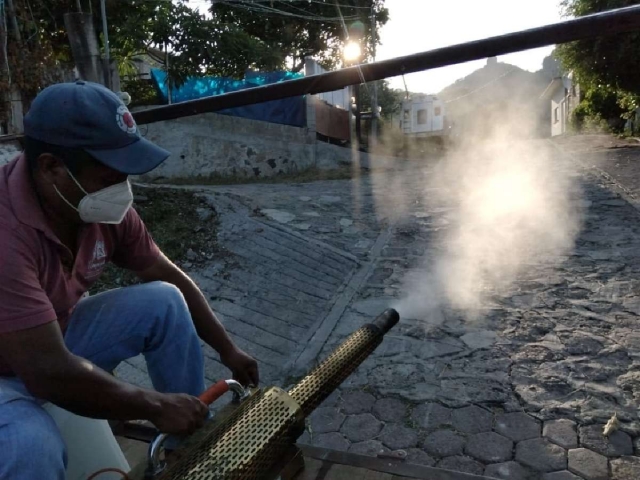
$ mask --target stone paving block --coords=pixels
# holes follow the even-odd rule
[[[355,391],[353,392],[343,393],[340,405],[342,412],[347,415],[350,415],[370,412],[376,400],[374,396],[368,393],[361,391]]]
[[[578,446],[576,427],[576,423],[574,421],[567,419],[560,419],[556,420],[548,421],[544,423],[543,432],[543,436],[547,438],[550,441],[566,449],[575,448]]]
[[[421,465],[428,466],[434,466],[436,462],[432,457],[422,450],[417,448],[411,448],[406,450],[407,454],[406,462],[408,463]]]
[[[529,472],[521,465],[513,460],[508,462],[489,465],[485,468],[483,475],[487,477],[495,478],[503,480],[529,480],[530,478]]]
[[[567,470],[555,472],[544,474],[541,478],[541,480],[583,480],[582,478],[572,473]]]
[[[540,423],[531,416],[521,412],[516,412],[497,415],[495,422],[495,431],[500,434],[516,442],[529,439],[540,437],[541,431]]]
[[[382,421],[389,422],[402,422],[406,416],[407,408],[406,404],[400,400],[393,398],[384,398],[377,400],[373,407],[373,414]]]
[[[570,449],[568,455],[568,469],[572,472],[583,477],[586,480],[608,480],[609,475],[608,468],[608,461],[606,457],[586,448]]]
[[[636,457],[627,456],[616,459],[610,461],[611,467],[611,480],[636,480],[640,479],[640,458]]]
[[[566,450],[554,444],[543,438],[531,439],[520,442],[516,445],[516,461],[537,471],[544,472],[550,472],[567,469],[567,457]]]
[[[379,441],[375,440],[369,440],[353,444],[349,448],[348,452],[359,454],[371,456],[375,457],[382,452],[387,453],[391,451],[386,447]]]
[[[605,425],[597,424],[595,425],[583,426],[579,427],[580,445],[603,455],[610,457],[629,455],[633,455],[633,447],[631,437],[626,433],[619,430],[612,433],[608,438],[603,436],[602,432]]]
[[[350,445],[348,440],[342,435],[336,432],[331,432],[318,435],[314,435],[312,439],[312,444],[319,447],[336,450],[343,451],[347,451]]]
[[[436,403],[423,403],[414,408],[411,414],[411,417],[415,424],[424,429],[429,430],[434,430],[440,427],[451,423],[451,409],[442,406]]]
[[[333,432],[339,431],[345,419],[345,415],[339,412],[337,408],[333,407],[322,407],[317,409],[310,415],[309,420],[313,434]]]
[[[465,447],[465,453],[474,458],[486,464],[491,463],[505,462],[512,459],[513,451],[513,442],[507,438],[494,432],[487,432],[474,435],[469,438]]]
[[[341,432],[352,442],[356,443],[375,438],[380,432],[383,426],[382,422],[378,421],[374,416],[368,413],[350,416],[349,416],[342,425]]]
[[[484,466],[479,462],[466,456],[450,456],[438,462],[436,466],[439,468],[476,475],[481,475],[484,470]]]
[[[384,427],[378,438],[381,442],[392,450],[405,449],[417,446],[418,442],[418,438],[417,434],[414,430],[404,426],[396,424],[388,423]]]
[[[438,457],[445,457],[462,454],[466,441],[464,437],[450,430],[439,430],[432,433],[423,440],[421,447],[429,454]]]
[[[487,432],[492,430],[493,418],[493,413],[474,405],[457,409],[452,411],[452,423],[455,429],[464,433],[473,434]]]
[[[339,390],[335,390],[322,402],[321,406],[324,407],[330,407],[337,406],[338,403],[341,397],[341,394]]]

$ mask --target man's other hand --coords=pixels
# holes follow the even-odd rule
[[[183,435],[192,433],[197,429],[202,426],[208,414],[208,407],[201,401],[197,398],[186,394],[159,394],[157,410],[150,420],[161,432],[170,434]]]
[[[234,379],[246,386],[251,385],[258,386],[259,382],[259,375],[258,366],[256,360],[240,349],[235,347],[228,352],[221,353],[221,361],[225,366],[231,370]]]

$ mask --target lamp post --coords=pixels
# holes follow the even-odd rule
[[[360,84],[356,84],[352,86],[353,92],[353,97],[354,101],[352,107],[352,111],[355,117],[356,142],[359,150],[361,143],[361,123],[360,100]],[[348,66],[355,65],[359,63],[362,57],[362,50],[359,42],[351,40],[345,46],[343,50],[343,57],[345,65]]]

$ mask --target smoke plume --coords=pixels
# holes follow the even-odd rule
[[[395,307],[406,317],[434,322],[443,321],[442,309],[455,309],[471,318],[480,310],[487,295],[499,295],[512,287],[526,267],[542,257],[557,257],[571,250],[580,227],[580,217],[574,207],[579,191],[573,170],[561,160],[548,140],[527,138],[527,115],[518,115],[490,128],[483,127],[481,132],[464,131],[464,141],[448,152],[443,159],[421,179],[418,189],[419,201],[434,212],[434,206],[440,206],[440,213],[432,213],[434,218],[440,218],[441,227],[434,230],[434,238],[429,242],[421,267],[413,271],[404,279],[403,296]],[[395,211],[404,213],[405,222],[410,211],[405,198]],[[381,202],[389,207],[390,201]]]

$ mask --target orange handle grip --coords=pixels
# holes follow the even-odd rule
[[[229,390],[229,386],[225,380],[221,380],[214,384],[206,390],[198,397],[201,401],[207,405],[210,405],[225,393]]]

